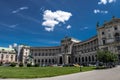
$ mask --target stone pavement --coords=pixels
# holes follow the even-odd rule
[[[43,78],[29,79],[0,79],[1,80],[120,80],[120,66],[118,66],[118,67],[110,69],[102,70],[97,70],[85,72],[78,73],[67,75],[60,76],[47,78]]]

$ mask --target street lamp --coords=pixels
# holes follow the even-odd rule
[[[80,64],[80,72],[82,72],[82,68]]]

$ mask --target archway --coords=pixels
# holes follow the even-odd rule
[[[69,55],[68,60],[68,64],[70,64],[71,63],[71,59]]]
[[[62,56],[59,58],[59,64],[62,64],[63,63]]]

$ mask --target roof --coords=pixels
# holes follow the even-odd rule
[[[60,41],[64,40],[69,39],[74,42],[79,43],[77,42],[81,42],[82,41],[75,38],[66,36],[67,37],[65,37]]]
[[[12,48],[0,47],[0,51],[4,51],[11,52],[15,53],[15,50]]]
[[[103,23],[103,25],[98,27],[97,29],[100,29],[106,27],[104,26],[113,22],[118,22],[119,21],[120,23],[120,18],[113,18],[109,21],[107,21]]]

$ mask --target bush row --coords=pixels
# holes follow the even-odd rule
[[[24,65],[23,63],[19,63],[19,66],[18,64],[13,62],[14,63],[9,63],[8,65],[12,67],[14,67],[18,65],[19,67],[23,67]],[[39,64],[37,64],[33,65],[29,63],[25,65],[27,66],[28,67],[39,67]],[[3,64],[0,64],[1,67]]]

